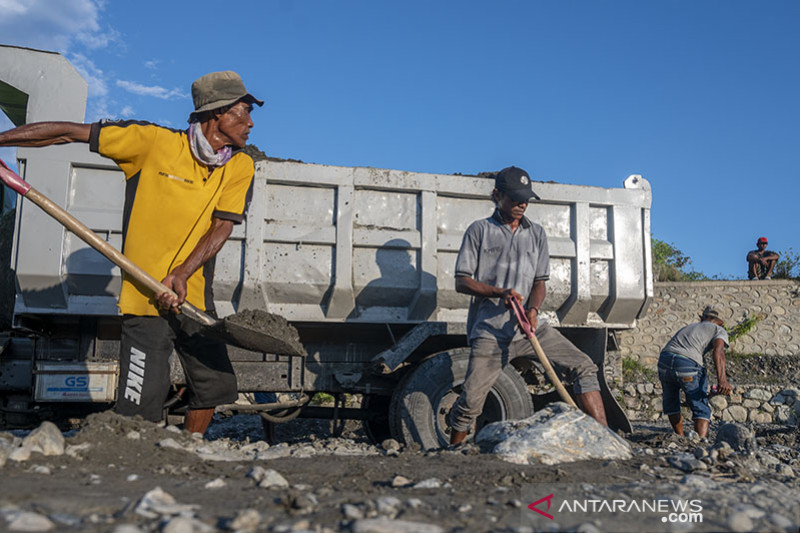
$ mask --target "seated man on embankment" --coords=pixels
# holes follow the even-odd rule
[[[767,237],[760,237],[757,241],[757,249],[749,252],[746,257],[748,264],[748,280],[771,280],[772,273],[780,256],[775,252],[766,249],[768,242]]]
[[[661,351],[658,363],[658,372],[663,391],[662,406],[675,432],[680,435],[684,435],[680,398],[681,389],[692,411],[695,430],[701,438],[707,436],[711,412],[708,397],[708,379],[703,360],[703,354],[711,349],[717,375],[717,393],[727,395],[733,391],[726,378],[724,348],[728,346],[728,332],[722,327],[724,323],[717,309],[707,306],[700,315],[700,322],[683,327],[672,338]]]

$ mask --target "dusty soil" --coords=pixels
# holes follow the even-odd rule
[[[180,503],[196,505],[191,513],[203,524],[221,530],[232,530],[232,521],[245,509],[255,509],[261,516],[257,531],[348,531],[354,521],[343,513],[345,503],[358,507],[368,516],[381,515],[379,498],[390,496],[403,503],[388,516],[443,527],[445,531],[532,531],[521,527],[532,487],[562,484],[618,484],[638,491],[679,482],[686,474],[668,466],[664,450],[690,451],[698,445],[672,434],[664,425],[637,426],[630,440],[636,455],[627,461],[586,461],[555,466],[509,464],[472,446],[459,451],[422,452],[404,448],[393,454],[367,443],[357,422],[349,422],[342,438],[331,438],[325,421],[299,420],[279,426],[278,437],[288,442],[270,450],[286,447],[293,450],[346,448],[351,452],[329,455],[279,457],[254,461],[209,461],[183,450],[163,446],[166,438],[185,443],[193,437],[141,420],[121,417],[106,411],[78,421],[79,427],[66,433],[68,444],[91,447],[76,454],[47,457],[35,454],[26,462],[9,461],[2,469],[3,481],[0,485],[0,509],[18,508],[50,517],[60,531],[112,531],[124,524],[137,525],[139,531],[166,531],[167,518],[146,518],[134,510],[144,495],[158,486]],[[254,415],[240,415],[225,419],[217,418],[207,434],[210,445],[219,444],[226,449],[246,448],[261,438],[260,419]],[[794,450],[795,462],[800,441],[797,427],[759,426],[758,441],[761,446],[778,444]],[[733,486],[776,477],[765,471],[759,474],[738,462],[718,468],[714,475]],[[290,488],[260,488],[246,475],[255,464],[278,471],[290,483]],[[442,488],[392,487],[393,479],[400,474],[414,483],[434,477],[443,484]],[[798,493],[800,483],[786,479],[786,490]],[[225,488],[206,488],[206,483],[222,478]],[[607,522],[599,531],[617,531]]]
[[[726,356],[726,371],[728,379],[733,385],[742,384],[752,385],[757,384],[784,384],[788,386],[796,386],[800,381],[800,355],[782,356],[772,356],[760,354],[754,355],[744,355],[734,354]],[[658,381],[657,369],[653,368],[645,370],[636,369],[626,374],[626,383],[653,383]],[[705,364],[712,379],[712,383],[716,382],[714,362],[710,357],[706,357]]]
[[[580,531],[797,531],[800,524],[800,429],[796,427],[748,424],[755,431],[759,452],[736,454],[690,474],[670,463],[678,456],[690,457],[712,449],[718,424],[713,422],[708,443],[675,436],[665,422],[634,425],[634,433],[627,436],[634,452],[632,459],[584,461],[553,466],[509,464],[470,445],[460,450],[423,452],[413,447],[370,444],[359,422],[347,422],[342,437],[332,437],[330,421],[297,419],[275,428],[280,445],[265,445],[259,416],[241,415],[225,418],[217,415],[206,436],[207,446],[230,456],[227,460],[211,460],[189,450],[197,440],[180,430],[104,412],[61,422],[73,453],[56,456],[33,455],[25,462],[8,461],[0,470],[0,531],[13,512],[26,511],[48,517],[58,531],[90,531],[123,533],[161,531],[376,531],[416,531],[433,524],[450,533],[486,531],[525,533],[543,530],[577,530],[575,525],[533,529],[527,506],[548,491],[595,489],[609,498],[624,494],[645,498],[668,497],[701,498],[709,510],[704,524],[662,529],[628,515],[612,520],[587,520]],[[146,517],[136,510],[144,496],[158,487],[186,506],[195,526],[179,530],[175,518],[167,514]],[[787,358],[751,358],[731,368],[731,378],[750,383],[758,376],[786,378]],[[289,482],[287,488],[262,488],[247,474],[256,466],[277,471]],[[417,523],[410,529],[359,529],[362,519],[380,517]],[[392,484],[401,475],[413,484],[434,478],[440,486],[420,488]],[[250,530],[240,524],[247,509],[257,512],[256,525]],[[245,458],[241,455],[246,450],[258,449],[268,455]],[[179,444],[176,448],[165,445],[169,440]],[[784,522],[770,520],[778,514]]]
[[[733,355],[726,358],[726,370],[729,381],[733,383],[754,384],[762,383],[767,384],[788,384],[796,387],[800,381],[800,355],[784,356],[772,356],[762,355],[740,356]],[[713,376],[713,363],[708,367]]]
[[[259,350],[271,353],[295,355],[305,355],[306,351],[300,341],[298,332],[284,317],[261,310],[242,310],[224,319],[224,325],[227,332],[236,340],[235,344],[246,347],[251,346]]]

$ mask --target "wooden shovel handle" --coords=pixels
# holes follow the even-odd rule
[[[31,186],[23,196],[32,201],[48,214],[89,245],[101,253],[126,273],[157,295],[168,293],[177,298],[175,293],[145,271],[123,254],[73,216]],[[184,313],[190,318],[204,325],[212,326],[219,322],[185,301],[179,308]]]
[[[577,406],[572,398],[566,390],[563,384],[553,368],[536,337],[531,324],[527,317],[521,304],[516,298],[511,298],[511,309],[524,333],[531,343],[538,358],[543,367],[548,378],[554,386],[562,399],[570,406],[577,408]]]
[[[34,188],[30,188],[25,197],[33,202],[77,236],[102,254],[137,281],[144,285],[156,295],[167,292],[177,297],[177,295],[133,262],[127,257],[70,214]]]
[[[543,366],[547,376],[556,389],[563,400],[569,405],[573,407],[578,408],[574,401],[565,388],[563,384],[554,370],[535,335],[533,335],[528,337],[536,353],[539,360]]]

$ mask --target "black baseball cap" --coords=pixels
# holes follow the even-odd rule
[[[495,181],[495,187],[498,191],[502,191],[516,202],[527,202],[532,198],[538,200],[541,198],[531,189],[531,180],[529,174],[524,170],[515,166],[511,166],[503,169],[496,174]]]

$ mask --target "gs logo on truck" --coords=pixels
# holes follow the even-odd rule
[[[70,376],[65,379],[65,386],[78,389],[84,389],[88,388],[89,380],[88,376]]]

